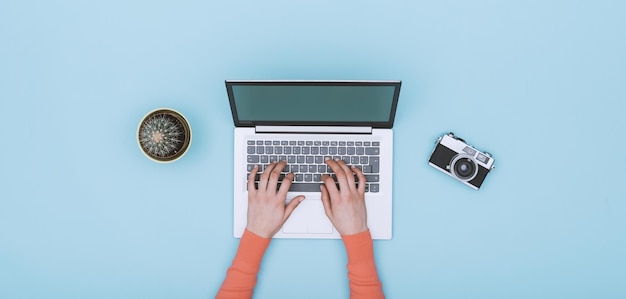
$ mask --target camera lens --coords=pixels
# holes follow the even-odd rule
[[[477,170],[476,163],[472,159],[465,157],[461,157],[456,159],[452,163],[452,167],[455,177],[456,175],[459,179],[468,181],[474,178],[476,174]]]

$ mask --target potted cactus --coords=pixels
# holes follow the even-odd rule
[[[191,127],[185,118],[176,110],[168,108],[160,108],[149,112],[140,122],[137,132],[137,141],[142,152],[149,158],[154,161],[163,163],[172,162],[180,158],[185,154],[191,143]]]

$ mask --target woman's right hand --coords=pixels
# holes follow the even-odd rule
[[[366,179],[361,170],[354,167],[349,167],[341,160],[326,159],[325,163],[330,167],[335,174],[339,189],[330,175],[323,175],[321,180],[325,183],[320,186],[321,190],[321,197],[325,212],[330,221],[341,235],[353,235],[367,230],[367,216],[365,202],[364,198]],[[355,181],[354,174],[356,174],[358,181],[358,188]]]

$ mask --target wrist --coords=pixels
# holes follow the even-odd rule
[[[258,237],[265,239],[270,239],[273,237],[274,233],[269,233],[262,231],[264,230],[259,230],[248,226],[247,225],[246,230],[249,232],[253,234]]]
[[[361,226],[358,226],[346,229],[342,229],[341,231],[338,230],[341,236],[347,236],[359,234],[369,230],[369,229],[366,224]]]

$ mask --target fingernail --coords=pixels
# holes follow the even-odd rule
[[[326,157],[324,158],[326,161],[332,159],[330,157]]]
[[[299,202],[303,202],[301,201],[305,200],[305,197],[303,196],[304,197],[300,198]]]

